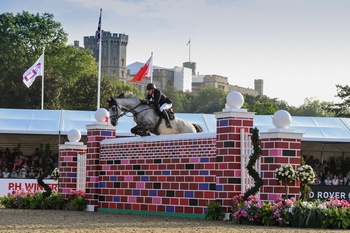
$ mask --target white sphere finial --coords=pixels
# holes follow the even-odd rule
[[[108,121],[108,112],[105,108],[102,108],[98,109],[95,113],[95,119],[99,122],[106,122],[106,118]]]
[[[288,111],[284,110],[278,110],[274,115],[272,121],[273,119],[273,123],[276,128],[287,129],[290,125],[292,121],[292,120],[291,116]]]
[[[71,129],[68,133],[68,138],[70,142],[79,142],[81,138],[81,132],[77,129]]]
[[[233,91],[229,93],[226,99],[226,103],[229,108],[232,108],[239,109],[243,106],[244,102],[244,98],[242,94],[241,93],[236,91]]]

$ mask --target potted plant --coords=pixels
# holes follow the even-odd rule
[[[304,189],[302,193],[303,193],[302,200],[306,201],[308,198],[306,194],[307,192],[306,193],[307,184],[313,183],[315,179],[315,175],[313,170],[311,166],[307,165],[303,165],[297,169],[296,174],[295,172],[296,179],[300,181],[301,185]]]
[[[79,211],[86,210],[88,202],[87,201],[85,197],[86,197],[86,195],[84,191],[80,190],[72,190],[69,199],[69,205],[71,210],[77,210]]]
[[[293,213],[294,203],[297,200],[293,197],[289,199],[284,199],[280,198],[276,200],[274,205],[270,206],[273,210],[275,220],[279,223],[277,224],[282,227],[289,226],[291,225],[292,213]]]
[[[207,220],[222,220],[224,216],[225,212],[220,203],[215,201],[209,201],[207,204],[207,208],[206,213],[204,218]]]
[[[322,228],[339,228],[347,229],[350,225],[350,209],[346,207],[340,207],[340,208],[336,206],[331,206],[327,208],[327,211],[325,216],[322,222]]]
[[[247,200],[245,200],[242,204],[238,205],[238,210],[233,214],[233,218],[239,221],[240,223],[248,225],[255,225],[260,224],[260,222],[259,211],[262,206],[262,203],[257,197],[250,195]]]
[[[56,182],[60,176],[60,172],[58,168],[56,167],[52,172],[51,176]]]
[[[287,187],[288,183],[289,183],[295,180],[295,172],[293,167],[289,164],[286,164],[282,165],[278,168],[275,171],[275,176],[278,181],[285,186],[285,199],[289,198],[288,197],[288,189]]]
[[[274,217],[273,204],[269,202],[265,202],[259,210],[259,215],[261,223],[266,226],[271,226],[276,225],[277,222],[276,221]]]
[[[51,209],[60,210],[66,209],[66,201],[63,197],[59,196],[60,195],[56,192],[53,192],[49,198],[49,204]]]

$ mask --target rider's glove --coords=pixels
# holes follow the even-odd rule
[[[141,104],[149,104],[149,101],[145,99],[146,100],[141,100]]]

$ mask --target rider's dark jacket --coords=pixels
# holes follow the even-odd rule
[[[149,94],[147,95],[147,99],[150,100],[149,104],[153,104],[159,107],[160,106],[165,103],[169,103],[167,104],[173,103],[171,99],[169,98],[163,93],[159,90],[158,89],[154,89],[154,93],[153,94]],[[152,99],[154,100],[151,100]]]

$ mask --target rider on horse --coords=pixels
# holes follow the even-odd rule
[[[147,86],[147,90],[148,94],[146,100],[142,100],[141,103],[144,104],[154,104],[154,106],[157,106],[162,113],[165,119],[167,128],[172,128],[171,124],[170,123],[168,114],[166,111],[166,109],[170,109],[172,106],[172,100],[162,93],[160,90],[156,89],[156,87],[153,83],[149,83]]]

